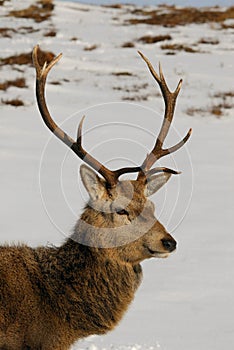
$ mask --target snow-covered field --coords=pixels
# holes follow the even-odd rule
[[[47,98],[51,113],[59,124],[74,137],[81,115],[86,115],[84,126],[84,141],[86,148],[100,160],[112,167],[124,164],[140,164],[153,143],[155,134],[160,126],[163,110],[163,104],[156,85],[136,51],[141,50],[157,68],[159,59],[170,87],[174,88],[181,77],[184,81],[178,101],[174,124],[167,141],[168,146],[185,134],[189,127],[193,127],[193,135],[188,144],[171,158],[162,160],[161,164],[181,170],[183,174],[171,180],[165,190],[156,195],[154,199],[159,217],[178,242],[178,251],[168,259],[143,262],[144,279],[133,303],[120,325],[111,333],[102,337],[95,336],[78,343],[73,349],[166,350],[231,350],[234,346],[234,237],[232,228],[234,164],[233,160],[234,138],[234,117],[233,108],[222,108],[222,115],[218,117],[211,113],[212,108],[221,102],[233,106],[233,97],[228,97],[228,92],[233,92],[233,56],[234,50],[233,29],[220,30],[217,24],[190,25],[171,28],[144,25],[130,26],[124,24],[124,20],[130,17],[131,6],[125,6],[120,9],[84,5],[66,2],[56,2],[52,17],[45,22],[37,23],[32,20],[5,16],[12,8],[21,9],[31,4],[28,0],[17,1],[13,0],[0,7],[0,24],[2,28],[13,28],[17,31],[10,37],[0,37],[0,58],[33,50],[33,46],[39,43],[43,49],[56,53],[63,52],[63,58],[50,74],[47,90]],[[2,243],[23,241],[33,246],[50,243],[59,244],[69,234],[87,198],[79,180],[78,171],[81,162],[60,142],[51,137],[40,118],[36,105],[34,89],[35,73],[31,66],[0,66],[0,83],[18,77],[26,77],[27,88],[21,89],[13,87],[1,92],[1,100],[17,98],[23,100],[26,105],[17,108],[1,103],[0,122],[0,151],[1,239]],[[171,35],[173,43],[188,45],[199,42],[201,38],[216,40],[217,44],[197,44],[198,53],[178,52],[174,55],[166,55],[160,43],[148,45],[136,40],[145,35]],[[125,42],[134,42],[134,47],[122,48]],[[56,31],[56,36],[43,36],[51,30]],[[21,27],[31,27],[38,31],[30,31]]]

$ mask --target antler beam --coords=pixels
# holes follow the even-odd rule
[[[45,123],[50,130],[63,142],[74,151],[75,154],[98,172],[105,178],[107,183],[110,187],[114,187],[117,183],[120,176],[125,173],[131,173],[140,171],[140,167],[128,167],[122,168],[112,171],[106,167],[88,153],[82,146],[82,128],[84,117],[82,119],[78,127],[77,140],[75,141],[54,122],[47,107],[45,96],[45,89],[46,81],[48,74],[55,64],[59,61],[63,54],[60,54],[56,57],[49,63],[45,62],[43,66],[41,67],[38,60],[38,55],[39,47],[38,45],[34,47],[32,57],[34,66],[36,70],[36,96],[39,110],[42,117]]]
[[[185,137],[178,143],[172,147],[165,149],[162,148],[165,139],[168,133],[173,118],[176,102],[177,97],[180,91],[182,83],[182,78],[179,82],[174,92],[170,91],[165,80],[160,63],[159,66],[159,75],[154,69],[150,61],[139,51],[138,52],[146,63],[152,75],[157,82],[160,88],[165,104],[165,110],[163,122],[158,136],[155,143],[154,147],[150,153],[146,157],[141,167],[141,171],[137,177],[140,178],[148,173],[150,169],[157,160],[164,156],[176,151],[184,145],[187,141],[191,135],[192,129],[190,129]]]

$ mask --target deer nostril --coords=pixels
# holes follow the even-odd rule
[[[162,239],[161,241],[164,247],[165,248],[169,251],[171,252],[176,249],[176,244],[177,244],[175,240],[171,238],[169,239]]]

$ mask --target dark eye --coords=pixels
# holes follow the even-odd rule
[[[119,209],[118,211],[117,209],[117,214],[122,215],[129,215],[128,211],[124,209]]]

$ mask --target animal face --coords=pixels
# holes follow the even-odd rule
[[[150,177],[146,183],[137,180],[133,181],[127,180],[121,181],[113,188],[108,188],[105,181],[100,178],[94,171],[85,165],[81,165],[81,178],[90,198],[88,205],[79,222],[82,227],[78,231],[82,232],[81,242],[92,246],[109,248],[122,259],[135,264],[145,259],[153,257],[167,257],[176,247],[176,242],[159,221],[155,218],[155,205],[147,198],[161,188],[169,179],[170,173],[162,173]]]

